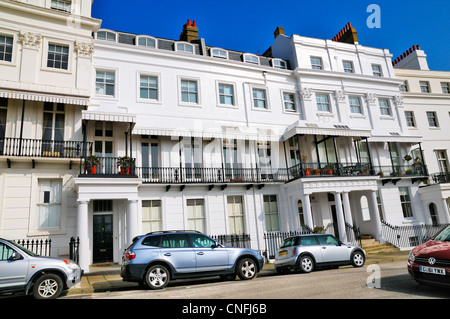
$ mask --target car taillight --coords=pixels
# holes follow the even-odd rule
[[[293,256],[297,255],[296,254],[296,247],[294,247],[292,254],[293,252]]]
[[[127,252],[125,255],[125,257],[129,260],[131,260],[135,258],[136,256],[134,252]]]

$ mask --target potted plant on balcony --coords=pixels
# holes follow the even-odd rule
[[[97,165],[99,165],[101,161],[97,155],[92,154],[92,155],[87,156],[85,159],[85,166],[88,173],[89,174],[96,174]]]
[[[127,175],[129,175],[131,163],[131,159],[127,156],[122,156],[124,157],[120,157],[117,162],[117,167],[121,168],[120,169],[120,174]]]

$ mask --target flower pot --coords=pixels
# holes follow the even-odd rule
[[[95,166],[88,166],[86,167],[88,174],[93,175],[97,174],[96,173],[97,165],[93,165]]]
[[[125,175],[129,175],[129,173],[130,169],[126,167],[120,167],[120,174]]]

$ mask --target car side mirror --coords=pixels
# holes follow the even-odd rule
[[[18,252],[14,251],[10,257],[9,259],[12,260],[18,260],[22,259],[22,257]]]

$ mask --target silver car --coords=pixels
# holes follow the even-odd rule
[[[195,231],[160,231],[136,237],[131,245],[124,251],[121,275],[124,281],[137,282],[141,285],[151,289],[163,289],[172,279],[211,276],[219,276],[223,279],[232,280],[237,276],[242,280],[252,280],[263,267],[263,259],[259,252],[251,249],[243,248],[226,247],[202,233]]]
[[[333,266],[338,267],[344,265],[352,265],[355,267],[362,267],[365,262],[365,252],[361,247],[353,245],[345,244],[340,241],[332,235],[328,234],[309,234],[290,237],[286,238],[276,253],[275,268],[278,273],[285,273],[292,269],[307,273],[313,271],[316,267],[327,266]]]
[[[47,257],[41,257],[14,242],[0,238],[0,293],[11,292],[23,292],[26,294],[32,293],[36,299],[53,299],[58,297],[64,289],[68,289],[80,282],[83,273],[80,267],[74,261]]]

